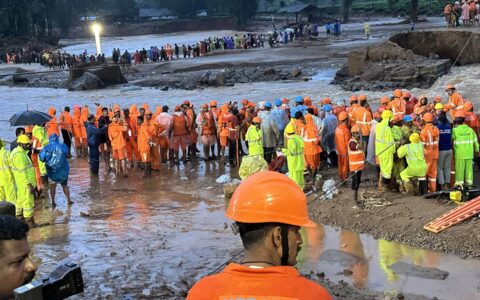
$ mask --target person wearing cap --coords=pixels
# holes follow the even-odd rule
[[[457,92],[455,86],[450,84],[446,86],[445,90],[448,95],[448,101],[446,105],[444,107],[444,111],[448,112],[449,111],[450,111],[452,119],[454,119],[456,111],[465,109],[464,108],[464,100],[462,96]]]
[[[108,136],[108,132],[105,133],[100,136],[100,153],[102,154],[103,158],[107,171],[108,172],[112,171],[111,170],[110,161],[111,145]],[[108,109],[107,107],[103,107],[102,109],[101,107],[101,115],[98,119],[98,126],[99,128],[108,127],[111,122],[109,115]]]
[[[58,123],[56,116],[56,111],[54,107],[50,107],[48,113],[51,117],[51,120],[46,123],[47,135],[47,137],[55,133],[59,136],[60,136],[59,124]]]
[[[470,188],[473,184],[473,159],[478,156],[479,150],[479,145],[477,136],[472,128],[465,124],[465,112],[462,110],[458,110],[455,114],[455,121],[456,127],[453,128],[452,133],[452,139],[454,146],[455,172],[455,185],[466,185]]]
[[[112,119],[112,123],[108,126],[108,135],[109,139],[112,149],[112,154],[114,162],[115,169],[115,173],[117,177],[121,175],[124,177],[127,177],[127,153],[126,149],[127,143],[126,144],[125,134],[127,133],[128,127],[120,120],[119,116],[120,110],[115,110],[115,115]]]
[[[239,137],[238,135],[240,126],[239,127],[238,119],[232,113],[231,109],[227,103],[221,107],[222,112],[218,120],[218,124],[217,128],[220,139],[221,147],[221,158],[224,163],[226,163],[225,154],[225,150],[228,146],[229,152],[229,158],[228,158],[230,165],[235,166],[236,148],[236,142]]]
[[[296,128],[291,124],[286,126],[285,132],[287,136],[287,143],[286,148],[284,148],[280,151],[287,157],[287,161],[289,173],[289,177],[294,181],[303,189],[305,187],[304,182],[304,144],[303,140],[300,136],[296,134]],[[296,114],[302,114],[299,110]]]
[[[381,97],[380,101],[380,105],[377,110],[380,114],[385,110],[387,109],[390,100],[389,97],[385,96],[384,96],[382,97]]]
[[[6,142],[0,139],[0,201],[7,201],[15,205],[16,201],[16,194],[14,177],[12,171],[11,166],[11,162],[10,158],[11,154],[6,147]]]
[[[174,155],[174,160],[176,164],[180,164],[180,150],[182,150],[182,159],[183,163],[187,163],[187,146],[191,143],[190,136],[191,136],[189,130],[192,128],[189,125],[189,121],[187,117],[184,113],[179,105],[176,105],[172,120],[172,129],[170,132],[170,141],[172,144]]]
[[[323,151],[320,145],[320,141],[317,127],[314,122],[313,118],[313,114],[309,114],[305,115],[306,126],[301,135],[303,139],[304,143],[304,148],[305,164],[310,173],[313,185],[313,190],[316,191],[315,180],[316,176],[320,163],[320,153]]]
[[[271,115],[277,126],[279,134],[279,146],[283,146],[284,144],[284,130],[289,121],[288,115],[286,110],[282,107],[282,103],[281,99],[279,99],[275,101],[275,108],[271,111]]]
[[[20,135],[17,139],[18,146],[11,153],[10,159],[11,161],[11,168],[14,176],[17,195],[16,208],[16,214],[17,218],[25,222],[30,226],[35,226],[35,222],[33,217],[34,207],[34,194],[36,186],[36,182],[35,175],[32,163],[28,155],[28,152],[31,147],[31,141],[27,135]]]
[[[295,106],[297,110],[301,112],[302,114],[306,114],[307,112],[307,106],[304,105],[304,98],[301,96],[297,96],[295,99],[296,106]]]
[[[210,159],[214,159],[215,154],[213,152],[213,148],[210,156],[210,150],[212,145],[213,147],[216,143],[216,131],[217,133],[216,120],[215,116],[209,109],[208,104],[204,104],[200,106],[202,110],[198,115],[196,121],[198,127],[200,132],[199,133],[203,145],[204,157],[205,161],[209,161]]]
[[[319,133],[324,151],[326,152],[328,157],[330,161],[330,166],[334,167],[338,166],[338,159],[335,147],[335,131],[338,124],[338,120],[336,116],[331,113],[331,105],[325,105],[323,108],[325,112],[325,117],[322,121],[322,127]]]
[[[399,89],[398,89],[393,92],[393,97],[394,99],[388,104],[387,109],[391,110],[393,114],[393,117],[397,117],[401,119],[403,119],[404,116],[406,112],[406,101],[402,98],[403,94],[401,90]]]
[[[436,192],[437,180],[437,167],[439,155],[439,148],[438,144],[439,140],[439,129],[433,125],[434,118],[431,113],[425,113],[422,119],[424,125],[420,135],[420,139],[424,145],[425,153],[425,158],[427,166],[427,170],[426,175],[428,182],[428,191],[432,193]]]
[[[45,163],[41,161],[38,157],[44,146],[48,144],[49,140],[46,128],[42,125],[36,124],[35,125],[32,130],[31,141],[32,146],[30,158],[32,161],[35,173],[37,185],[37,197],[45,197],[45,194],[43,194],[43,191],[48,189],[48,180],[47,171]]]
[[[335,130],[335,146],[338,159],[338,169],[339,177],[341,181],[345,181],[347,178],[349,169],[348,156],[348,144],[351,138],[351,133],[348,127],[348,112],[341,112],[338,117],[339,123]]]
[[[279,132],[277,124],[273,118],[271,114],[272,104],[267,101],[264,105],[264,111],[259,112],[258,116],[261,120],[261,128],[263,141],[264,153],[264,158],[269,165],[272,160],[273,154],[275,149],[279,144],[279,136],[280,132]]]
[[[359,204],[358,197],[358,189],[361,182],[361,175],[365,165],[365,161],[364,144],[362,140],[362,131],[360,125],[354,125],[351,129],[351,137],[348,143],[348,156],[349,166],[350,172],[354,172],[352,179],[352,189],[354,192],[354,199],[357,204]]]
[[[389,183],[392,177],[393,161],[393,156],[396,151],[396,147],[392,132],[392,125],[391,120],[393,119],[393,115],[392,111],[388,110],[384,110],[381,115],[382,119],[380,123],[376,125],[375,134],[376,138],[375,143],[375,152],[379,161],[380,166],[381,178],[379,184],[379,186],[382,191],[386,191],[386,187]]]
[[[141,159],[141,167],[144,171],[144,178],[150,176],[152,173],[152,160],[151,145],[153,137],[151,136],[151,132],[149,128],[148,124],[145,119],[145,115],[141,116],[138,116],[137,119],[138,137],[137,141],[139,154]]]
[[[240,263],[231,263],[220,273],[203,278],[192,287],[187,296],[187,300],[234,299],[291,299],[314,300],[328,300],[333,299],[323,287],[301,276],[294,267],[297,263],[297,256],[303,242],[300,232],[300,227],[316,227],[315,223],[308,219],[307,200],[303,192],[292,180],[280,173],[271,171],[263,171],[250,176],[236,189],[230,201],[226,216],[234,221],[245,250],[245,259]]]
[[[171,143],[169,139],[168,134],[172,129],[172,124],[173,116],[168,113],[169,109],[168,105],[162,105],[162,111],[157,117],[155,121],[160,126],[164,128],[163,132],[159,134],[160,155],[162,163],[166,163],[168,158],[168,157],[173,158],[173,149],[171,152],[169,157],[169,151]]]
[[[350,103],[350,107],[347,108],[347,111],[349,115],[349,122],[350,126],[351,126],[355,125],[356,119],[356,111],[360,106],[358,103],[358,99],[356,95],[352,95],[349,99]]]
[[[437,117],[437,121],[436,126],[439,131],[439,156],[437,166],[437,182],[442,190],[448,190],[450,186],[451,172],[454,172],[451,168],[452,157],[453,153],[452,146],[452,126],[448,120],[446,113],[442,110]]]
[[[412,193],[413,191],[413,182],[410,180],[413,178],[418,178],[419,182],[425,177],[427,166],[425,162],[424,151],[424,147],[420,141],[420,135],[417,133],[413,133],[409,138],[410,143],[402,146],[397,150],[398,157],[403,158],[405,157],[408,165],[400,174],[400,175],[404,189],[400,189],[403,194]]]
[[[365,146],[363,149],[366,151],[366,146],[368,142],[369,138],[370,131],[372,119],[372,113],[366,108],[368,104],[366,96],[362,93],[358,98],[360,104],[355,110],[354,119],[355,117],[355,125],[359,125],[361,131],[362,137],[362,141]]]
[[[254,156],[259,155],[263,156],[264,154],[263,141],[263,136],[262,132],[261,127],[262,120],[258,117],[254,117],[252,121],[252,125],[250,125],[245,136],[245,140],[248,144],[248,151],[250,156]]]

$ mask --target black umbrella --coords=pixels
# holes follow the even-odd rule
[[[52,119],[53,118],[49,115],[45,113],[34,110],[27,110],[22,112],[14,114],[9,120],[11,126],[26,126],[31,125],[42,124],[46,123]]]

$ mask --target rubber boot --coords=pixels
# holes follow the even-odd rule
[[[405,182],[401,182],[403,183],[400,183],[399,188],[400,193],[404,195],[406,195],[408,193],[406,189],[406,185]]]
[[[412,181],[406,181],[405,183],[404,181],[405,190],[405,194],[413,194],[414,190],[413,183]]]
[[[356,204],[360,204],[358,198],[358,190],[353,190],[354,193],[353,194],[354,200]]]
[[[388,189],[388,184],[390,183],[390,179],[389,179],[382,177],[381,178],[381,179],[379,183],[379,191],[382,192],[386,192]]]
[[[420,180],[418,181],[419,185],[419,192],[420,196],[423,196],[427,194],[428,192],[428,184],[427,180]]]

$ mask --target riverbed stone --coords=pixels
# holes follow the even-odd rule
[[[80,78],[76,79],[72,82],[67,85],[69,91],[82,91],[100,89],[105,87],[105,84],[101,81],[99,77],[91,73],[87,72],[85,72]]]

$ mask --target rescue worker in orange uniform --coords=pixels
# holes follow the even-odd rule
[[[89,110],[87,106],[86,105],[81,109],[80,126],[81,132],[81,136],[82,154],[83,154],[85,158],[88,154],[88,143],[86,125],[89,121]]]
[[[160,155],[162,163],[166,163],[169,155],[169,151],[170,145],[169,136],[172,126],[172,121],[173,117],[168,112],[170,108],[166,105],[162,106],[162,111],[156,119],[156,121],[160,127],[163,131],[159,132],[158,137],[158,142],[160,146]],[[173,150],[171,154],[170,152],[170,156],[173,160]]]
[[[81,115],[81,111],[80,106],[75,106],[74,109],[72,120],[72,126],[74,141],[75,154],[80,157],[83,156],[82,149],[81,134],[82,130],[81,128],[86,126],[80,122]]]
[[[355,111],[355,125],[358,125],[360,127],[362,136],[362,141],[364,145],[367,145],[368,143],[370,132],[371,125],[372,121],[372,114],[366,107],[368,104],[365,94],[364,96],[363,94],[358,97],[360,104]],[[367,147],[362,148],[366,150]]]
[[[56,111],[54,107],[50,107],[48,113],[52,118],[49,122],[46,123],[47,134],[49,138],[53,133],[57,134],[57,136],[60,136],[59,124],[58,124],[56,116]]]
[[[240,264],[234,263],[229,264],[221,273],[203,278],[192,287],[187,296],[187,300],[236,299],[273,299],[331,300],[332,298],[324,288],[300,275],[294,267],[297,263],[296,257],[303,242],[300,232],[300,227],[316,227],[315,223],[309,220],[308,215],[306,198],[302,190],[290,179],[281,173],[270,171],[263,171],[250,176],[239,186],[233,195],[226,214],[229,218],[235,221],[235,226],[240,234],[245,251],[245,258]]]
[[[67,146],[68,150],[67,158],[71,158],[71,149],[73,133],[73,122],[72,118],[70,114],[70,107],[66,106],[61,116],[60,117],[60,124],[63,141],[63,143]]]
[[[140,161],[138,151],[138,147],[137,143],[138,133],[136,125],[132,126],[133,120],[130,114],[130,109],[123,109],[123,124],[126,128],[124,135],[126,143],[126,147],[127,159],[130,163],[130,167],[133,168],[134,166],[134,161]]]
[[[361,182],[361,176],[365,163],[365,150],[363,141],[362,143],[362,138],[363,134],[361,129],[359,125],[354,125],[351,129],[351,137],[348,143],[347,150],[348,148],[348,156],[349,166],[350,172],[354,172],[352,179],[352,189],[354,192],[354,199],[357,204],[359,204],[358,197],[358,189]]]
[[[150,147],[151,155],[151,166],[153,171],[159,171],[161,167],[160,151],[158,143],[158,134],[160,130],[158,123],[153,119],[153,114],[150,110],[146,110],[144,122],[147,126],[150,132],[151,148]]]
[[[304,142],[304,147],[305,167],[309,170],[312,180],[314,191],[316,190],[315,184],[315,180],[318,168],[320,164],[320,153],[322,152],[322,148],[320,146],[320,141],[317,128],[314,123],[313,118],[311,114],[307,114],[305,117],[306,125],[302,135],[301,136]]]
[[[399,89],[398,89],[393,92],[393,95],[394,99],[388,104],[387,109],[392,111],[394,119],[395,118],[404,120],[403,119],[404,115],[405,117],[406,109],[406,102],[402,98],[403,92]]]
[[[200,134],[204,152],[204,157],[205,161],[209,161],[211,158],[210,153],[210,149],[212,145],[214,146],[216,142],[216,134],[217,130],[216,125],[216,120],[214,114],[209,109],[208,104],[203,104],[201,107],[202,111],[197,117],[196,121],[197,125],[200,129]],[[214,156],[213,150],[211,155]]]
[[[152,174],[151,159],[151,145],[152,141],[151,132],[148,127],[148,124],[144,120],[144,116],[137,117],[138,138],[137,142],[138,144],[138,149],[141,160],[142,166],[144,170],[144,177],[150,176]]]
[[[413,112],[418,115],[422,117],[425,113],[429,112],[431,113],[430,109],[432,108],[428,105],[428,100],[426,96],[423,95],[419,97],[419,101],[415,106]]]
[[[383,96],[380,100],[380,105],[377,110],[380,114],[385,110],[387,109],[390,99],[387,96]]]
[[[209,102],[210,109],[212,113],[213,113],[216,119],[217,121],[221,113],[221,110],[217,108],[218,102],[214,100],[213,100]],[[215,159],[216,159],[217,156],[220,156],[220,147],[221,149],[220,140],[218,135],[217,133],[216,140],[217,150],[215,156],[215,145],[212,145],[211,148],[212,158]]]
[[[115,114],[112,120],[112,122],[108,127],[108,136],[111,144],[112,150],[112,154],[115,164],[115,172],[116,176],[120,176],[127,177],[127,166],[126,162],[127,156],[126,146],[127,146],[125,135],[127,128],[126,124],[120,120],[120,110],[115,110],[114,112]]]
[[[417,98],[413,97],[412,96],[410,92],[410,91],[407,90],[402,92],[402,98],[405,102],[405,115],[409,115],[412,114],[415,106],[418,102]]]
[[[347,108],[347,110],[349,118],[349,122],[350,126],[351,126],[355,125],[356,119],[356,111],[360,106],[358,103],[358,98],[354,95],[353,94],[350,98],[350,104],[351,106]]]
[[[182,149],[182,159],[183,163],[187,163],[187,147],[190,143],[190,129],[189,122],[187,116],[183,112],[180,106],[176,105],[172,121],[172,128],[170,138],[171,143],[173,148],[174,154],[175,163],[178,164],[180,163],[179,150]]]
[[[426,113],[423,117],[424,126],[420,134],[421,141],[424,145],[424,154],[427,167],[426,175],[428,183],[428,191],[432,193],[432,192],[436,192],[437,178],[437,166],[439,155],[439,144],[438,146],[440,132],[438,128],[432,124],[434,120],[432,113]]]
[[[351,138],[351,133],[347,126],[348,124],[348,114],[345,112],[341,112],[338,117],[339,123],[335,131],[335,143],[338,159],[338,167],[339,177],[342,182],[347,179],[349,169],[348,156],[348,144]]]
[[[346,112],[347,110],[347,106],[346,108],[345,102],[342,98],[341,100],[338,100],[335,106],[334,106],[332,111],[334,115],[338,118],[338,117],[341,112]],[[323,104],[323,100],[322,99],[322,104],[325,105],[329,104],[330,103]],[[325,98],[329,100],[331,99],[327,98]]]
[[[466,124],[473,129],[477,137],[479,133],[480,123],[478,118],[473,111],[473,106],[472,102],[468,101],[466,101],[464,105],[465,115],[465,124]]]
[[[448,95],[448,102],[444,107],[444,111],[446,112],[450,111],[452,119],[452,121],[455,117],[455,112],[459,110],[463,110],[464,108],[464,102],[463,98],[456,90],[455,86],[451,85],[447,85],[445,89]]]
[[[185,110],[184,112],[188,120],[188,123],[190,135],[190,143],[188,147],[190,155],[190,157],[195,158],[196,158],[196,153],[199,152],[197,148],[198,133],[197,132],[196,115],[192,105],[189,100],[185,100],[183,103],[182,108],[183,106]]]

